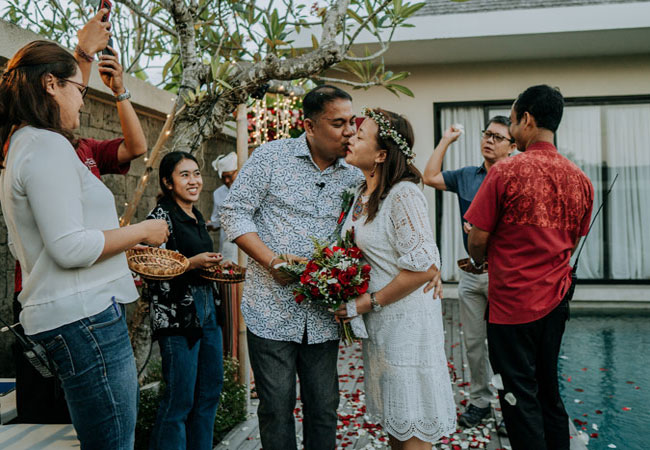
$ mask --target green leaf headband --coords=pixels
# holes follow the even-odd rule
[[[365,107],[361,110],[363,115],[372,119],[376,122],[379,128],[379,137],[392,139],[398,146],[406,158],[408,164],[412,164],[415,154],[408,144],[403,136],[394,129],[387,118],[381,113],[376,112],[369,108]]]

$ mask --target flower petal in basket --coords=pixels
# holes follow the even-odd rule
[[[239,283],[244,281],[246,268],[240,266],[235,264],[231,264],[227,265],[217,265],[207,269],[201,269],[200,274],[202,277],[212,281],[216,281],[222,283]]]
[[[179,253],[171,250],[153,247],[131,249],[126,252],[129,269],[145,278],[155,280],[165,280],[173,278],[184,273],[189,266],[190,262],[186,257]]]

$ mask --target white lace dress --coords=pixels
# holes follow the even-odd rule
[[[363,340],[363,354],[365,373],[365,387],[367,410],[372,419],[381,423],[385,431],[401,441],[416,437],[424,441],[435,442],[441,437],[453,433],[456,427],[456,412],[444,349],[444,338],[440,299],[433,299],[431,293],[423,294],[423,288],[418,288],[415,292],[383,308],[378,312],[371,311],[363,316],[370,338]],[[401,182],[394,186],[381,204],[378,213],[372,222],[365,224],[366,214],[354,220],[352,212],[348,215],[342,231],[355,227],[356,242],[363,252],[365,258],[372,268],[369,292],[376,292],[392,281],[402,269],[414,271],[426,271],[433,264],[440,268],[439,254],[428,219],[426,198],[415,183]]]

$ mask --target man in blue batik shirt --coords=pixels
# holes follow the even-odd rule
[[[460,318],[468,357],[468,363],[471,379],[469,404],[466,410],[459,418],[459,424],[468,427],[476,427],[490,412],[490,401],[494,398],[490,388],[490,374],[485,317],[488,295],[488,273],[486,267],[474,267],[468,258],[457,261],[461,270],[458,288]],[[508,157],[516,148],[509,131],[510,120],[504,116],[495,116],[489,120],[486,129],[482,132],[481,151],[484,162],[481,166],[469,166],[453,170],[441,171],[442,161],[449,146],[458,139],[462,132],[460,127],[451,126],[444,134],[429,160],[423,174],[424,183],[436,189],[457,193],[459,204],[465,250],[468,251],[467,237],[472,225],[463,221],[463,217],[491,167],[499,161]]]

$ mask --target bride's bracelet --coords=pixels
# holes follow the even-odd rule
[[[278,256],[274,254],[272,258],[270,260],[267,266],[268,269],[272,269],[273,267],[273,261],[278,258]]]

